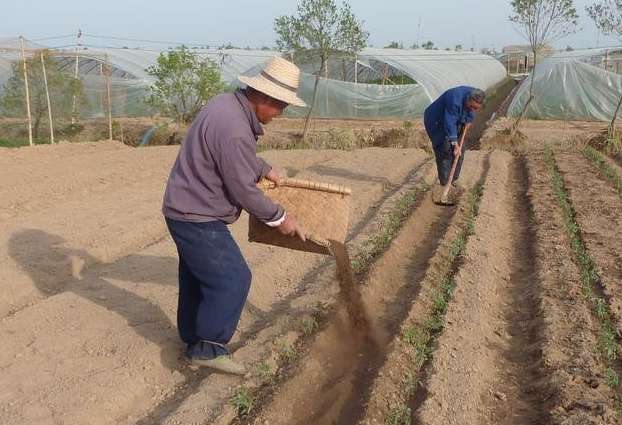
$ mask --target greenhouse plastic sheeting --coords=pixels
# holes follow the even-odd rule
[[[422,86],[427,94],[429,100],[433,101],[449,88],[461,85],[468,85],[485,90],[492,88],[506,78],[507,72],[503,65],[493,57],[472,52],[457,52],[434,50],[382,49],[366,48],[359,56],[361,61],[372,59],[377,61],[386,63],[410,76]]]
[[[605,49],[592,49],[570,52],[561,52],[544,60],[535,69],[534,91],[535,95],[526,112],[525,117],[533,119],[576,120],[587,120],[610,121],[613,115],[622,94],[622,76],[599,67],[605,54]],[[529,90],[532,74],[523,83],[517,92],[508,110],[508,115],[514,117],[518,116],[529,97]],[[613,50],[607,49],[610,54]]]
[[[167,51],[112,48],[103,49],[99,48],[91,48],[77,51],[82,62],[88,62],[89,60],[106,61],[114,67],[127,73],[129,78],[142,80],[149,84],[155,80],[147,72],[148,67],[156,65],[159,54]],[[259,67],[271,57],[279,54],[279,52],[264,50],[251,50],[229,49],[220,50],[216,49],[189,49],[200,57],[206,57],[213,61],[219,67],[223,81],[230,84],[240,75],[255,67]],[[67,60],[75,61],[75,52],[67,51]]]
[[[405,117],[421,116],[429,103],[427,96],[421,85],[405,85],[397,86],[393,85],[363,84],[358,84],[321,78],[318,84],[318,94],[312,116],[319,117],[342,118]],[[312,102],[315,80],[315,76],[304,74],[299,92],[300,97],[310,106]],[[307,115],[308,108],[289,107],[286,111],[286,115],[292,117],[302,117]]]
[[[331,62],[331,78],[320,80],[315,116],[342,118],[355,117],[407,117],[420,116],[427,105],[449,88],[459,85],[472,85],[486,90],[500,82],[507,76],[504,67],[492,57],[470,52],[450,52],[434,50],[369,49],[364,49],[356,58],[343,57]],[[104,116],[106,101],[105,78],[102,74],[102,64],[108,64],[113,71],[110,79],[112,112],[114,116],[135,116],[150,115],[150,110],[143,102],[154,79],[146,72],[149,67],[155,65],[160,54],[166,51],[125,48],[94,48],[81,45],[78,49],[54,50],[54,57],[61,69],[72,75],[75,65],[76,53],[79,58],[79,74],[89,105],[79,112],[84,118]],[[268,50],[212,49],[190,49],[194,54],[211,59],[218,65],[224,82],[237,85],[237,76],[256,74],[267,60],[281,53]],[[0,83],[7,80],[11,71],[11,66],[19,57],[19,38],[0,40]],[[356,68],[358,77],[368,77],[369,81],[396,75],[401,73],[412,78],[417,83],[408,85],[366,84],[364,79],[354,83]],[[300,94],[307,102],[311,102],[315,77],[304,73]],[[32,55],[45,46],[27,44],[28,55]],[[299,116],[305,114],[304,110],[290,108],[288,115]],[[2,45],[10,46],[2,51]],[[3,90],[0,84],[0,96]]]

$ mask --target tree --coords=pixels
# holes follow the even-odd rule
[[[522,35],[529,43],[530,49],[534,59],[534,66],[530,78],[529,97],[511,130],[511,137],[515,133],[529,105],[534,99],[533,89],[538,55],[547,44],[557,41],[576,31],[578,19],[577,11],[574,5],[574,0],[512,0],[511,5],[513,13],[509,18],[518,28]]]
[[[191,122],[204,104],[212,97],[224,91],[226,87],[222,81],[219,70],[216,64],[207,58],[202,58],[184,46],[162,53],[158,56],[157,64],[147,69],[148,74],[156,78],[155,82],[149,89],[149,96],[145,101],[165,115],[173,117],[178,123]]]
[[[274,29],[277,35],[277,45],[281,50],[290,51],[296,56],[300,53],[312,51],[319,55],[320,61],[320,66],[317,70],[312,101],[305,122],[303,133],[303,140],[306,136],[312,112],[316,102],[320,74],[326,65],[330,52],[339,51],[354,56],[366,47],[369,34],[363,30],[363,23],[357,19],[353,13],[349,4],[344,1],[340,9],[334,0],[301,0],[297,10],[297,16],[281,16],[275,19]]]
[[[32,58],[26,60],[30,98],[30,104],[32,119],[33,138],[38,139],[41,123],[48,114],[48,107],[41,61],[42,56],[45,63],[48,88],[52,105],[53,117],[69,117],[72,112],[72,105],[74,93],[84,107],[86,100],[84,96],[82,86],[79,80],[74,80],[73,75],[62,72],[59,68],[57,63],[47,49],[34,54]],[[0,109],[3,115],[11,117],[24,117],[26,113],[26,108],[25,86],[22,61],[13,63],[11,75],[4,86],[4,93],[0,101]]]
[[[461,44],[457,44],[454,49],[456,51],[461,51],[463,50],[463,46]]]
[[[428,50],[433,50],[434,48],[434,43],[432,41],[428,40],[428,41],[422,44],[422,48]]]
[[[586,8],[586,10],[595,23],[599,30],[606,34],[614,34],[622,38],[622,1],[618,0],[601,0]],[[609,126],[609,139],[614,138],[615,132],[615,123],[622,104],[622,95],[621,95]]]
[[[385,48],[398,49],[403,49],[403,45],[401,42],[393,41],[386,46],[385,47]]]

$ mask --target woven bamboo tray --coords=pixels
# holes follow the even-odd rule
[[[275,202],[283,206],[288,214],[293,214],[302,225],[310,237],[306,242],[302,242],[298,237],[294,237],[282,235],[278,230],[267,226],[251,215],[249,221],[249,241],[267,244],[297,250],[330,255],[327,241],[332,240],[343,243],[347,236],[349,216],[350,189],[343,186],[298,179],[285,179],[277,188],[273,182],[264,180],[258,184],[265,194]]]

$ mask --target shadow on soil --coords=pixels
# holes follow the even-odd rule
[[[85,250],[63,247],[66,241],[61,237],[36,229],[25,229],[14,234],[9,241],[9,254],[30,277],[38,289],[44,294],[51,295],[70,292],[123,317],[136,333],[161,347],[161,362],[168,370],[177,369],[184,365],[180,359],[181,347],[178,341],[175,327],[161,308],[149,300],[129,290],[110,283],[108,279],[137,283],[153,282],[159,285],[169,285],[176,284],[177,260],[171,257],[163,257],[131,255],[111,264],[100,263]],[[50,276],[61,276],[65,277],[61,284],[50,286],[49,282]],[[83,264],[90,264],[88,268],[82,270]]]

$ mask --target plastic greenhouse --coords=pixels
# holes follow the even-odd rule
[[[334,118],[416,117],[421,115],[426,106],[446,89],[459,85],[472,85],[486,90],[503,81],[507,73],[502,64],[492,57],[470,52],[454,52],[431,50],[376,49],[367,47],[356,58],[341,56],[331,57],[325,69],[320,71],[319,89],[314,111],[315,116]],[[90,106],[87,111],[79,111],[83,118],[102,117],[106,115],[105,100],[107,89],[103,71],[105,65],[110,71],[111,110],[113,116],[147,116],[151,114],[143,100],[153,80],[146,70],[155,63],[164,49],[98,48],[74,47],[52,50],[53,58],[59,68],[72,75],[76,68]],[[265,50],[217,49],[193,48],[196,54],[210,59],[219,65],[223,80],[233,86],[237,84],[237,76],[243,74],[250,75],[259,72],[263,63],[280,52]],[[21,59],[20,39],[0,39],[0,96],[11,71],[11,66]],[[292,58],[304,70],[300,95],[310,105],[312,98],[317,61],[310,58]],[[25,52],[30,57],[46,47],[27,42]],[[288,108],[289,116],[303,116],[306,109]]]
[[[536,67],[534,85],[535,99],[529,104],[525,117],[534,119],[610,121],[622,94],[622,63],[622,47],[621,48],[590,49],[560,52],[546,58]],[[518,116],[529,97],[529,90],[532,74],[521,85],[508,110],[508,116]]]

